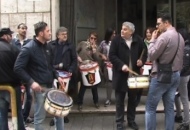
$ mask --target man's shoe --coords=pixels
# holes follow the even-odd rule
[[[117,124],[117,130],[124,130],[124,128],[123,124]]]
[[[183,119],[183,117],[181,116],[175,116],[175,122],[178,123],[182,123]]]
[[[51,119],[49,124],[50,126],[54,126],[55,125],[54,120],[55,119]]]
[[[64,123],[69,123],[69,120],[67,116],[65,117],[64,118]]]
[[[139,129],[137,124],[135,123],[137,122],[130,122],[129,121],[128,126],[134,130],[138,130]]]
[[[34,121],[34,119],[30,117],[28,117],[25,122],[28,123],[33,123]]]
[[[78,105],[78,110],[81,111],[82,109],[82,105]]]
[[[95,103],[95,106],[98,110],[99,108],[100,107],[98,103]]]
[[[189,130],[189,124],[183,124],[185,123],[181,124],[180,124],[177,129],[178,130]]]
[[[106,107],[110,105],[111,105],[111,101],[110,100],[106,100],[105,104],[103,105]]]

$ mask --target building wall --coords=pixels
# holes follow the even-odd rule
[[[56,7],[55,2],[56,1],[59,1],[57,0],[52,0],[53,1],[55,1],[52,3],[51,0],[40,0],[37,1],[33,0],[1,0],[0,3],[0,27],[9,27],[16,32],[17,30],[17,25],[20,23],[26,23],[26,24],[28,27],[28,37],[31,38],[33,37],[34,33],[34,29],[33,25],[38,22],[41,21],[47,22],[51,29],[53,24],[54,25],[55,25],[55,19],[52,24],[52,6]],[[58,8],[53,8],[54,12]],[[57,17],[56,19],[58,19]],[[52,27],[54,28],[56,27]]]

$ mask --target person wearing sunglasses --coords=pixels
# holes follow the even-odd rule
[[[99,65],[100,63],[100,53],[98,53],[97,44],[97,37],[98,37],[96,32],[90,32],[89,36],[87,40],[88,41],[83,41],[78,44],[77,47],[78,60],[79,64],[83,63],[83,61],[90,60],[98,63]],[[82,81],[82,77],[79,76],[79,80],[81,83],[80,90],[79,88],[78,101],[78,110],[81,111],[82,109],[84,95],[87,88],[90,88],[86,86],[85,86]],[[99,84],[95,84],[97,85],[94,85],[90,87],[92,92],[94,104],[95,106],[95,108],[99,109],[98,96],[98,92],[97,88]],[[79,75],[81,75],[80,73]]]

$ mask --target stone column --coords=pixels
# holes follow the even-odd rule
[[[52,32],[52,39],[55,39],[56,38],[56,34],[55,34],[58,27],[59,29],[60,25],[60,10],[59,6],[60,8],[59,4],[60,4],[59,0],[51,0],[51,18],[52,26],[51,24]]]

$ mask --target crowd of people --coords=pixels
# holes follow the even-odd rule
[[[51,32],[47,23],[43,22],[39,22],[34,25],[35,36],[31,39],[27,39],[27,24],[21,23],[17,26],[18,32],[15,37],[11,36],[14,32],[7,28],[0,28],[0,85],[10,85],[15,89],[17,106],[18,120],[18,130],[26,130],[26,123],[34,123],[35,130],[44,130],[44,121],[46,117],[46,111],[44,108],[44,104],[47,94],[52,88],[55,79],[57,79],[57,85],[58,89],[65,90],[66,83],[57,71],[67,72],[71,76],[68,87],[67,93],[78,106],[80,112],[85,106],[83,102],[86,89],[90,88],[92,92],[93,102],[96,109],[100,108],[98,90],[101,82],[95,83],[97,74],[101,80],[105,82],[106,90],[106,94],[104,106],[107,107],[112,103],[111,96],[114,89],[115,95],[116,116],[115,117],[117,130],[125,130],[125,97],[128,93],[127,112],[126,116],[129,127],[135,130],[139,129],[138,125],[135,121],[136,109],[140,101],[143,89],[138,88],[134,89],[130,89],[127,79],[135,75],[131,71],[131,70],[140,75],[142,70],[143,65],[147,62],[152,64],[152,69],[150,72],[150,81],[145,108],[145,126],[146,130],[156,130],[156,110],[159,102],[162,98],[163,102],[165,117],[165,130],[174,130],[174,122],[181,123],[176,130],[189,130],[189,107],[188,86],[190,71],[190,37],[187,28],[176,29],[172,25],[172,20],[169,14],[162,14],[157,17],[156,27],[148,27],[145,31],[145,35],[142,39],[135,31],[135,25],[130,21],[123,22],[121,30],[119,34],[112,28],[108,28],[105,32],[104,39],[98,44],[98,34],[94,31],[89,33],[88,39],[75,44],[68,41],[68,29],[65,27],[59,27],[56,32],[56,39],[51,41]],[[8,112],[10,101],[10,94],[5,91],[0,91],[0,130],[8,130]],[[166,83],[159,80],[160,65],[171,65],[171,74],[170,72],[171,81]],[[55,116],[50,123],[51,126],[55,125],[56,130],[64,130],[64,123],[69,123],[69,116],[61,117]],[[26,94],[24,105],[21,101],[21,86],[24,86]],[[107,66],[108,62],[111,65],[113,73],[112,80],[109,79]],[[89,64],[94,72],[89,72],[85,75],[82,74],[80,66],[87,67],[83,70],[88,71]],[[30,118],[30,109],[34,109],[34,116]],[[182,117],[180,98],[182,103],[184,112]],[[174,103],[176,106],[176,116],[174,112]],[[78,81],[81,84],[78,91]],[[31,108],[32,101],[34,104],[34,108]]]

